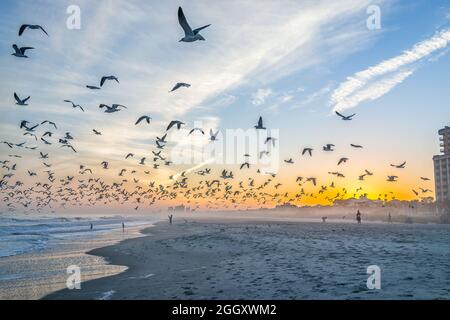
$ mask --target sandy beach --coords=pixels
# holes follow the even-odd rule
[[[344,223],[253,221],[176,220],[172,226],[167,222],[161,222],[143,231],[147,236],[123,241],[115,245],[93,250],[89,254],[104,257],[110,264],[128,266],[126,271],[113,276],[82,282],[80,290],[63,290],[48,295],[44,299],[450,299],[450,226],[446,225],[368,223],[364,224]],[[381,270],[381,290],[369,290],[366,285],[368,276],[367,267],[371,265],[378,265]]]

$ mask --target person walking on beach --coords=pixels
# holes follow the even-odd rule
[[[93,225],[94,224],[90,223],[90,228],[91,232],[93,229]]]
[[[123,234],[125,231],[125,225],[123,221],[122,223],[122,228]]]
[[[392,223],[392,219],[390,211],[388,214],[388,223]]]
[[[167,217],[169,218],[169,223],[172,224],[173,214],[171,214]]]
[[[358,224],[361,224],[361,214],[358,208],[356,215],[356,219]]]

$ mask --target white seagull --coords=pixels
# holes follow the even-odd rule
[[[193,42],[199,40],[206,40],[198,33],[202,30],[210,26],[210,24],[204,26],[196,29],[192,30],[188,23],[181,7],[179,7],[178,12],[178,18],[179,22],[185,33],[185,35],[181,40],[180,38],[179,42]]]

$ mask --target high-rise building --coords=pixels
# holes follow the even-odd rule
[[[435,184],[436,200],[439,202],[446,201],[450,200],[450,127],[446,126],[445,128],[439,130],[440,150],[441,154],[433,156],[434,166]]]

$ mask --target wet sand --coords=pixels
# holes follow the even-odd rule
[[[450,299],[450,225],[367,224],[343,223],[252,221],[177,221],[172,226],[163,221],[143,231],[149,236],[127,240],[115,245],[93,250],[89,254],[104,257],[110,264],[128,266],[127,271],[113,276],[82,282],[80,290],[63,290],[48,295],[44,299]],[[367,266],[378,265],[381,269],[381,290],[369,290],[366,285],[367,277]]]

